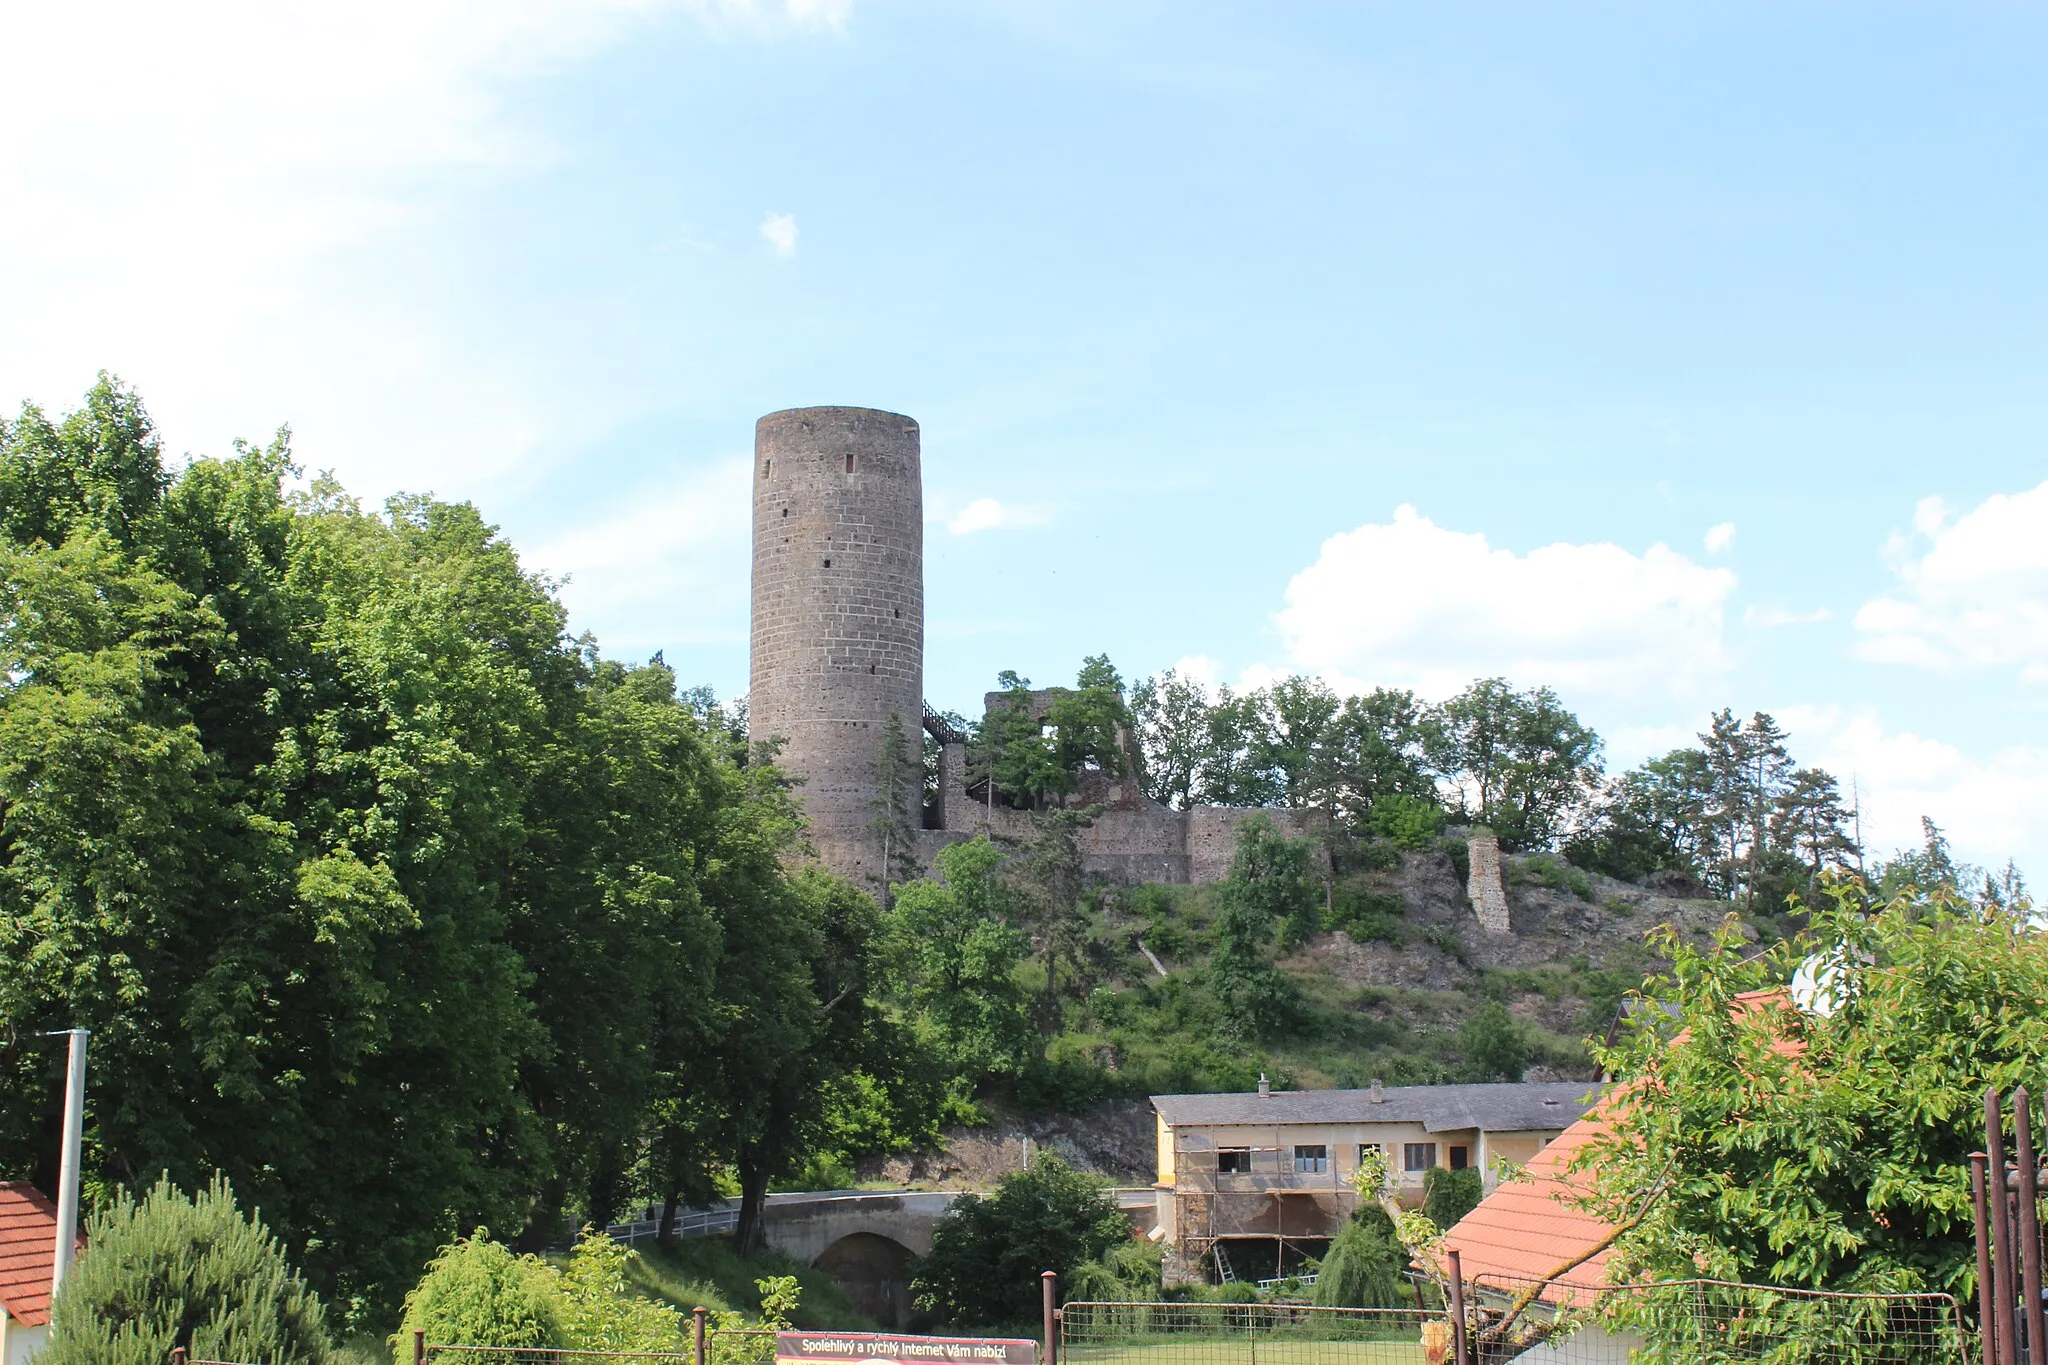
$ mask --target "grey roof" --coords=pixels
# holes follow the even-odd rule
[[[1376,1103],[1371,1089],[1275,1091],[1265,1097],[1255,1093],[1153,1095],[1154,1107],[1169,1125],[1254,1125],[1375,1122],[1418,1123],[1431,1132],[1477,1129],[1496,1132],[1561,1129],[1578,1120],[1603,1088],[1599,1083],[1586,1081],[1385,1087]]]

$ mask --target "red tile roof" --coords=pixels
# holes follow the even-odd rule
[[[16,1321],[28,1327],[48,1324],[51,1280],[53,1272],[56,1211],[51,1201],[25,1182],[0,1182],[0,1307]]]
[[[1514,1293],[1599,1243],[1612,1229],[1605,1221],[1577,1207],[1576,1200],[1587,1191],[1591,1172],[1572,1173],[1567,1169],[1583,1147],[1607,1130],[1598,1107],[1553,1140],[1528,1165],[1526,1179],[1503,1182],[1446,1234],[1444,1249],[1459,1251],[1462,1274],[1469,1283],[1485,1277],[1491,1287]],[[1602,1251],[1558,1280],[1561,1286],[1589,1288],[1604,1285],[1611,1249]]]

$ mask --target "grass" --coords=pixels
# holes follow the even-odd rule
[[[796,1326],[814,1330],[872,1330],[876,1325],[855,1310],[841,1287],[828,1272],[816,1269],[767,1248],[752,1259],[743,1259],[734,1251],[730,1237],[683,1238],[673,1253],[645,1243],[630,1270],[635,1291],[687,1313],[694,1307],[741,1312],[750,1317],[757,1313],[760,1297],[754,1281],[771,1276],[795,1275],[801,1288],[801,1303],[795,1315]]]

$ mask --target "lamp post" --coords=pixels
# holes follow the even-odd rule
[[[52,1281],[53,1300],[63,1283],[74,1257],[79,1207],[83,1108],[88,1029],[76,1028],[52,1033],[46,1036],[68,1038],[68,1058]]]

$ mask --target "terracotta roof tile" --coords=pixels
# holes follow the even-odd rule
[[[1526,1179],[1502,1183],[1445,1235],[1445,1249],[1459,1251],[1462,1271],[1468,1283],[1486,1277],[1494,1287],[1513,1293],[1597,1244],[1610,1232],[1610,1224],[1578,1208],[1575,1202],[1587,1189],[1590,1172],[1570,1173],[1567,1168],[1583,1147],[1608,1130],[1598,1107],[1547,1145],[1528,1165]],[[1605,1284],[1610,1250],[1601,1252],[1560,1279],[1560,1286],[1589,1288]],[[1570,1298],[1569,1294],[1550,1293],[1546,1299]]]
[[[26,1326],[41,1326],[49,1321],[50,1286],[54,1267],[55,1207],[45,1196],[24,1182],[0,1182],[0,1306],[16,1321]]]

